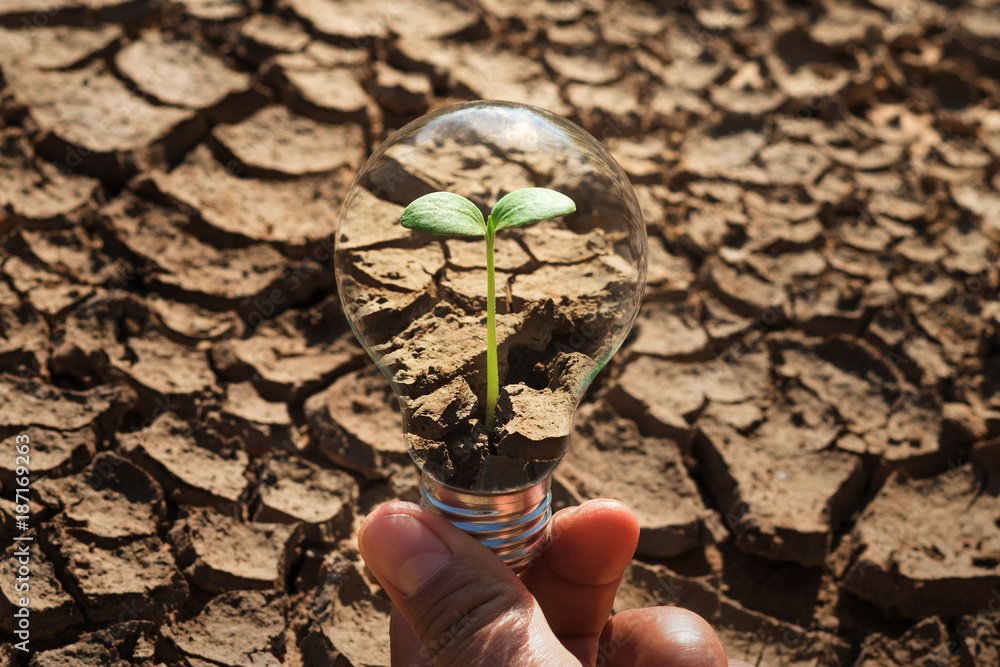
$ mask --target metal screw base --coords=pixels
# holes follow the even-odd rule
[[[548,476],[528,487],[506,492],[488,492],[459,489],[445,485],[423,473],[421,487],[421,504],[441,515],[489,548],[517,573],[523,570],[540,552],[548,540],[551,511],[551,480]]]

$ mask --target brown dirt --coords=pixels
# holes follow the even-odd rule
[[[638,327],[583,401],[567,461],[553,475],[557,506],[601,496],[619,497],[635,509],[643,533],[615,607],[678,603],[715,623],[731,656],[766,665],[935,665],[993,667],[1000,663],[1000,270],[1000,5],[996,1],[716,2],[421,0],[411,3],[311,0],[9,0],[0,6],[0,439],[7,453],[20,433],[32,442],[32,648],[31,660],[3,643],[0,665],[58,666],[388,665],[388,601],[361,564],[355,541],[360,518],[378,502],[416,496],[417,477],[401,438],[399,411],[388,385],[354,340],[334,292],[331,258],[339,210],[355,169],[390,132],[430,109],[479,96],[528,102],[567,115],[605,142],[636,186],[650,237],[648,290]],[[534,381],[507,391],[500,407],[508,459],[487,453],[479,418],[481,304],[481,247],[457,239],[397,258],[429,276],[421,281],[388,270],[371,248],[406,247],[405,229],[337,239],[360,259],[349,281],[385,288],[358,313],[365,328],[419,331],[464,350],[442,367],[408,365],[400,381],[428,390],[412,413],[417,437],[448,446],[419,450],[453,471],[483,464],[482,486],[525,452],[561,448],[567,425],[545,421],[552,388]],[[529,304],[550,287],[555,266],[580,272],[565,289],[597,290],[609,280],[597,232],[538,227],[498,249],[502,349],[539,347],[552,328],[553,313]],[[486,200],[559,165],[528,155],[522,165],[469,164]],[[362,203],[391,218],[412,198],[441,185],[413,178]],[[13,457],[0,461],[0,535],[8,546],[14,534]],[[0,625],[8,634],[15,593],[9,552],[0,568]],[[596,189],[581,181],[574,194],[597,211]],[[404,354],[386,337],[388,364]]]

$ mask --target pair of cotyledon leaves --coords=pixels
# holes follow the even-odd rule
[[[499,200],[485,221],[478,207],[466,198],[449,192],[437,192],[422,196],[409,204],[403,212],[400,221],[403,227],[429,233],[444,235],[482,236],[504,229],[516,227],[571,213],[576,210],[575,204],[569,197],[553,190],[533,187],[515,191]]]

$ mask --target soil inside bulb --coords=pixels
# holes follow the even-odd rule
[[[502,388],[497,408],[497,433],[491,441],[483,429],[483,421],[478,413],[479,403],[474,400],[475,416],[464,418],[451,407],[466,404],[471,394],[464,382],[450,384],[435,393],[435,403],[446,406],[446,411],[437,414],[433,429],[441,433],[435,438],[426,438],[414,433],[407,433],[409,448],[424,471],[452,486],[480,490],[494,490],[516,488],[546,476],[563,456],[572,430],[572,409],[575,405],[575,398],[565,390],[535,389],[521,382]],[[428,416],[427,403],[421,401],[419,410],[411,421]]]
[[[534,482],[551,472],[568,447],[576,404],[601,362],[611,354],[618,333],[631,322],[638,307],[639,249],[606,199],[607,187],[582,188],[578,181],[570,191],[584,204],[572,215],[501,232],[496,241],[496,342],[500,385],[494,434],[485,431],[487,274],[485,246],[482,238],[439,236],[403,229],[398,222],[404,201],[428,184],[397,162],[392,162],[391,186],[358,191],[358,207],[338,237],[341,294],[346,308],[402,399],[407,446],[421,468],[443,483],[463,489],[489,490],[514,488]],[[486,211],[499,196],[492,187],[462,191]],[[510,182],[535,186],[526,172]],[[364,230],[381,225],[389,228],[379,232]],[[456,166],[452,173],[470,177]],[[496,166],[486,153],[481,160]]]
[[[423,470],[443,482],[456,487],[481,490],[516,488],[545,477],[556,465],[569,445],[575,407],[597,364],[592,357],[571,348],[572,341],[582,348],[588,339],[578,332],[581,328],[597,339],[615,322],[597,316],[587,308],[558,307],[552,302],[526,304],[521,312],[503,314],[498,321],[501,387],[497,408],[497,430],[491,439],[484,429],[483,401],[485,384],[482,317],[464,312],[457,305],[442,300],[434,310],[417,320],[381,349],[383,360],[407,395],[404,411],[408,447]],[[447,354],[434,354],[434,340],[447,347]]]
[[[492,439],[484,431],[480,401],[464,377],[459,377],[440,388],[411,402],[406,414],[408,446],[424,471],[453,486],[481,490],[507,489],[522,486],[547,475],[563,456],[569,443],[578,396],[577,389],[594,367],[593,361],[584,354],[559,352],[549,364],[536,364],[532,371],[535,376],[551,378],[546,386],[538,387],[522,382],[502,386],[497,406],[497,430]]]

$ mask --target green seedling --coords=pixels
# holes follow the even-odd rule
[[[486,432],[492,437],[495,431],[495,412],[499,389],[496,335],[494,250],[495,234],[500,230],[518,227],[572,213],[577,209],[574,203],[568,196],[546,188],[525,188],[506,195],[498,201],[485,221],[479,209],[467,198],[449,192],[437,192],[422,196],[408,205],[402,213],[400,222],[404,227],[422,232],[441,235],[484,236],[486,243],[487,285],[487,386],[485,413]]]

